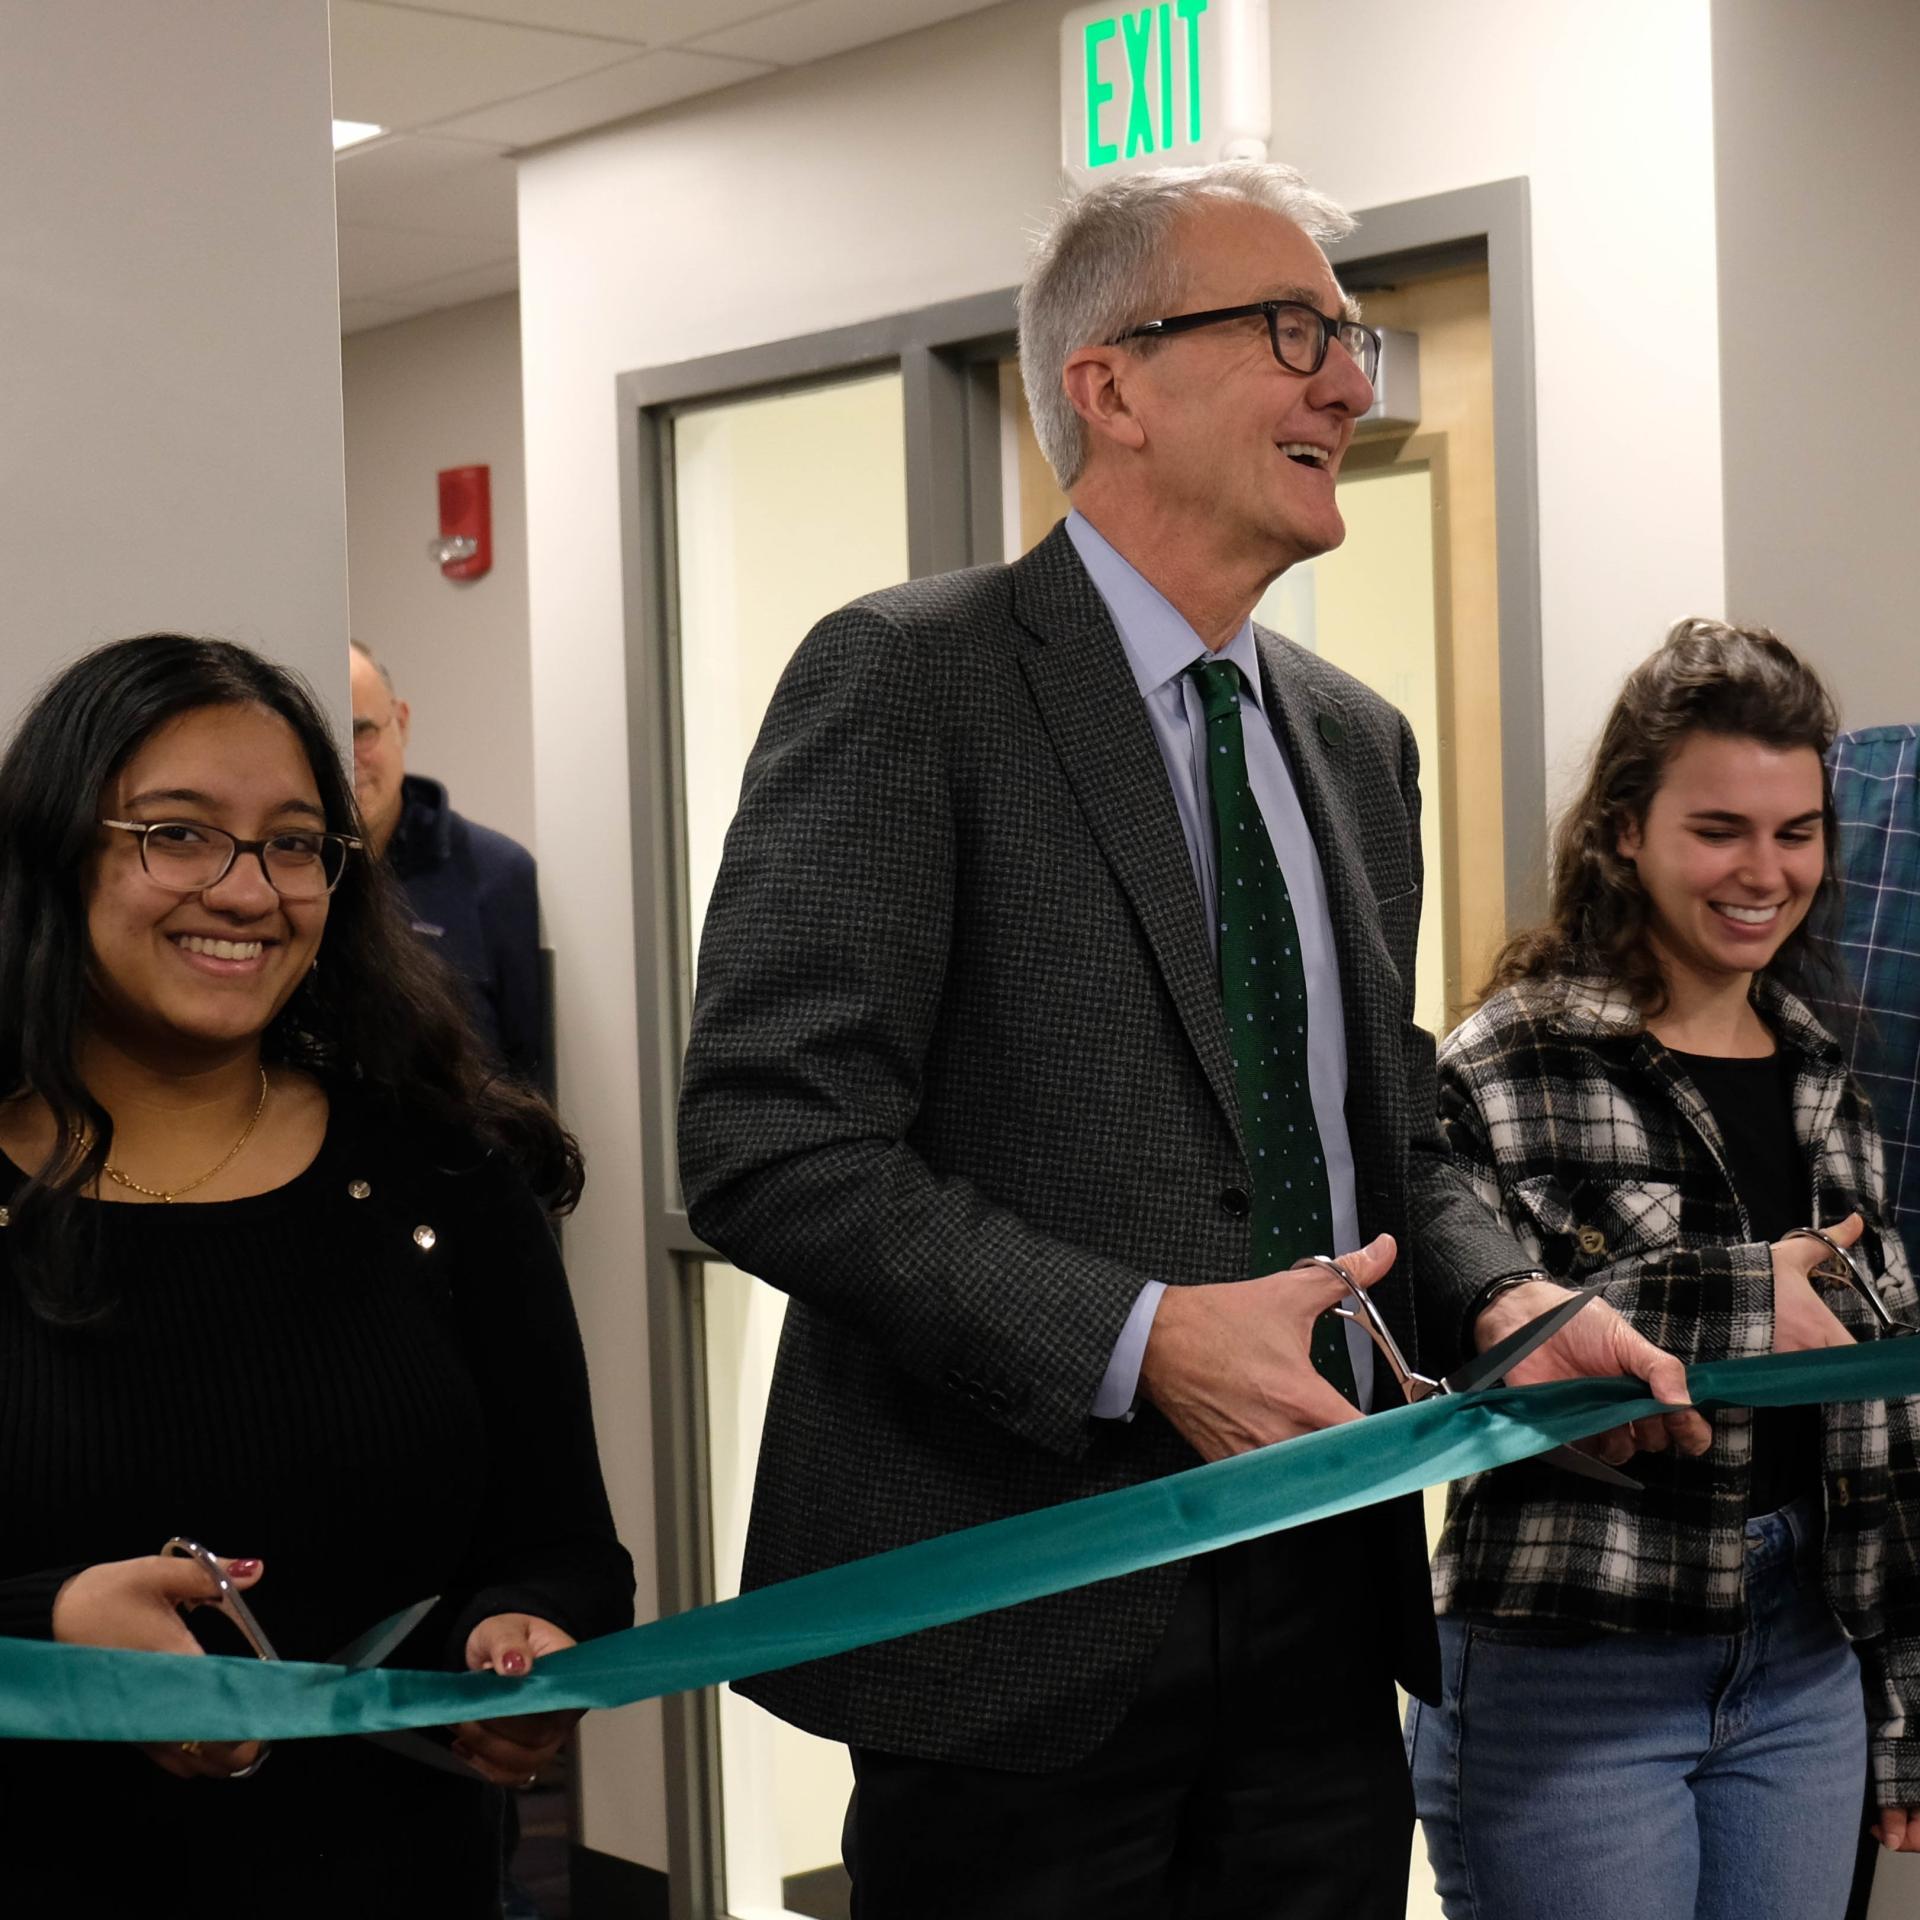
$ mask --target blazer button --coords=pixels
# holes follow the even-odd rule
[[[1004,1414],[1008,1409],[1010,1404],[1007,1394],[999,1388],[993,1388],[988,1390],[985,1396],[985,1405],[989,1411],[998,1414]]]
[[[941,1384],[949,1391],[958,1394],[964,1392],[966,1382],[957,1370],[949,1367],[941,1377]]]
[[[1250,1197],[1246,1190],[1236,1186],[1230,1186],[1222,1190],[1218,1198],[1218,1203],[1223,1212],[1233,1218],[1240,1219],[1247,1217],[1250,1211]]]

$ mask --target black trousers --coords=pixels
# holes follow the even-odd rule
[[[858,1750],[842,1850],[853,1881],[853,1920],[1403,1920],[1414,1817],[1389,1661],[1388,1623],[1399,1603],[1367,1592],[1343,1571],[1376,1561],[1353,1550],[1355,1514],[1196,1559],[1141,1692],[1114,1735],[1084,1761],[1052,1774],[1023,1774]]]

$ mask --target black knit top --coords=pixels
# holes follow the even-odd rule
[[[266,1563],[248,1602],[283,1658],[322,1659],[385,1615],[434,1593],[445,1601],[389,1664],[459,1668],[470,1627],[493,1612],[532,1612],[584,1639],[631,1623],[632,1567],[614,1534],[596,1455],[583,1359],[561,1263],[539,1208],[519,1177],[465,1139],[431,1139],[346,1089],[330,1089],[330,1120],[316,1160],[283,1188],[208,1205],[89,1204],[96,1253],[118,1299],[104,1322],[76,1331],[49,1326],[24,1304],[0,1227],[0,1633],[46,1636],[59,1583],[82,1566],[154,1553],[174,1533]],[[249,1781],[175,1780],[132,1747],[0,1742],[0,1883],[25,1911],[118,1912],[168,1912],[175,1892],[271,1914],[493,1914],[497,1795],[354,1739],[282,1743]],[[24,1178],[0,1156],[0,1202]],[[101,1844],[74,1849],[76,1820]]]

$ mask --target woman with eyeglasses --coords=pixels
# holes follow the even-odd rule
[[[202,1543],[273,1655],[326,1660],[396,1611],[439,1597],[395,1662],[523,1675],[544,1655],[631,1622],[632,1577],[602,1490],[579,1340],[547,1217],[572,1205],[583,1177],[577,1147],[539,1098],[480,1064],[449,982],[410,936],[386,876],[362,857],[350,787],[318,710],[298,680],[242,647],[159,634],[101,647],[58,676],[31,708],[0,765],[0,1632],[123,1649],[248,1651],[221,1626],[216,1568],[172,1539]],[[0,1741],[0,1883],[19,1912],[119,1913],[239,1902],[258,1914],[497,1914],[501,1786],[529,1781],[577,1717],[547,1713],[462,1725],[428,1763],[360,1739],[146,1748]]]
[[[1823,762],[1836,719],[1818,678],[1772,635],[1686,621],[1628,678],[1557,835],[1548,922],[1508,943],[1488,997],[1440,1049],[1440,1112],[1447,1143],[1519,1242],[1514,1273],[1457,1302],[1463,1339],[1484,1348],[1575,1286],[1608,1279],[1607,1300],[1642,1334],[1690,1363],[1895,1336],[1920,1317],[1901,1242],[1889,1224],[1873,1112],[1816,1008],[1847,1001],[1820,931],[1833,886],[1833,815]],[[1709,1442],[1695,1415],[1639,1423],[1635,1492],[1524,1462],[1455,1486],[1434,1567],[1445,1673],[1441,1705],[1412,1707],[1408,1732],[1417,1803],[1448,1916],[1467,1920],[1842,1920],[1869,1762],[1882,1845],[1920,1851],[1920,1469],[1914,1401],[1719,1414]]]

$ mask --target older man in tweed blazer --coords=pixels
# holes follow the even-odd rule
[[[1365,1405],[1369,1356],[1314,1328],[1338,1287],[1284,1269],[1296,1255],[1346,1249],[1409,1350],[1415,1337],[1408,1271],[1391,1263],[1410,1183],[1460,1180],[1433,1143],[1432,1045],[1410,1023],[1421,880],[1416,755],[1406,721],[1364,686],[1247,619],[1274,575],[1341,538],[1332,474],[1366,405],[1371,354],[1315,241],[1345,219],[1285,169],[1241,166],[1111,183],[1063,216],[1023,292],[1022,356],[1037,427],[1077,512],[1025,559],[878,593],[822,621],[795,655],[756,744],[706,923],[680,1130],[690,1219],[728,1257],[792,1295],[765,1428],[744,1579],[754,1586],[1002,1516],[1120,1487],[1355,1415],[1337,1389],[1343,1351]],[[1282,1914],[1352,1920],[1402,1911],[1411,1817],[1390,1678],[1430,1692],[1436,1660],[1418,1505],[1405,1502],[742,1684],[751,1698],[855,1751],[847,1850],[861,1919]],[[1246,963],[1305,972],[1290,1083],[1253,1086],[1228,1023],[1211,903],[1233,895],[1208,814],[1241,750],[1262,823],[1237,821],[1284,869],[1289,935]],[[1456,1249],[1475,1285],[1514,1263],[1515,1245],[1459,1186]],[[1330,1195],[1321,1226],[1252,1232],[1296,1181]],[[1193,673],[1232,663],[1223,703],[1201,715]],[[1295,1097],[1291,1147],[1262,1105]]]

